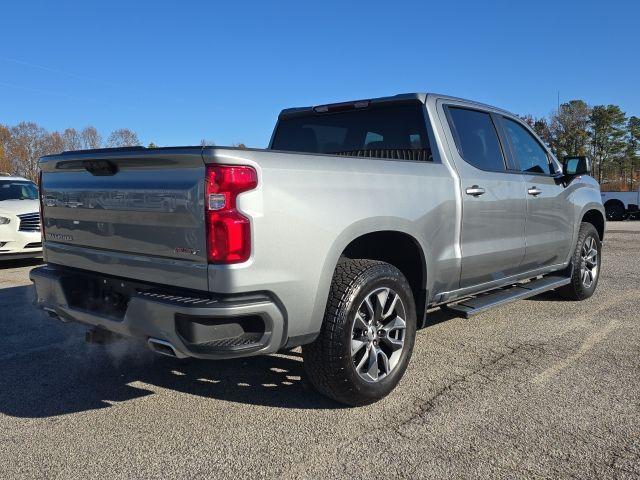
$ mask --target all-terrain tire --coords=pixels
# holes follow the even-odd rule
[[[405,277],[396,267],[384,262],[364,259],[341,259],[335,270],[330,290],[321,332],[314,342],[302,347],[306,376],[315,389],[326,396],[345,404],[353,406],[370,404],[384,397],[395,388],[406,370],[412,353],[416,331],[416,308],[411,288]],[[401,300],[405,313],[404,343],[396,364],[385,376],[373,382],[366,382],[359,374],[352,355],[352,341],[357,310],[363,306],[366,296],[380,289],[391,289]]]
[[[580,301],[588,298],[594,294],[600,275],[601,253],[601,242],[596,228],[590,223],[583,222],[580,226],[578,237],[574,252],[571,260],[572,270],[571,282],[567,285],[558,289],[557,292],[566,299]],[[585,268],[587,268],[595,262],[595,275],[590,284],[585,284]],[[597,252],[597,256],[594,262],[590,262],[585,257],[585,253],[593,247]]]

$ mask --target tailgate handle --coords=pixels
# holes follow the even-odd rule
[[[108,160],[83,160],[82,164],[85,169],[93,175],[98,176],[108,176],[115,175],[118,171],[118,166],[114,163]]]

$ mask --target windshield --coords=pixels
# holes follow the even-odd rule
[[[385,106],[377,106],[334,113],[320,113],[312,112],[281,118],[274,136],[271,148],[277,150],[357,156],[392,158],[407,158],[411,152],[421,152],[420,159],[431,160],[423,105],[417,102],[409,104],[397,104]]]
[[[25,181],[0,180],[0,201],[11,200],[34,200],[38,199],[38,190],[36,186],[33,182]]]

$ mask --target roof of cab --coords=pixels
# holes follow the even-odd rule
[[[325,107],[332,107],[351,104],[357,104],[367,102],[367,105],[378,105],[390,103],[398,103],[415,102],[417,101],[423,103],[426,101],[427,93],[409,93],[407,94],[400,94],[392,96],[367,99],[354,100],[350,101],[330,103],[303,107],[298,107],[283,109],[280,113],[279,118],[295,116],[301,114],[317,111],[317,109]]]
[[[0,180],[12,180],[25,181],[29,181],[29,180],[23,177],[16,176],[9,173],[4,172],[0,172]]]
[[[294,116],[315,111],[320,108],[336,106],[348,104],[356,104],[366,102],[370,105],[377,105],[395,103],[417,102],[426,103],[429,98],[448,100],[458,102],[463,102],[467,105],[485,109],[489,109],[506,113],[506,114],[513,115],[512,113],[500,108],[479,102],[452,96],[435,93],[417,92],[390,96],[331,103],[302,107],[298,107],[283,109],[280,114],[279,118]]]

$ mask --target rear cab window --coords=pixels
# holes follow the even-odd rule
[[[504,158],[497,131],[490,113],[478,110],[461,107],[447,106],[447,115],[459,154],[468,163],[480,170],[502,172],[506,170]]]
[[[278,123],[271,146],[273,150],[329,154],[344,156],[369,157],[406,160],[433,161],[429,142],[423,105],[420,101],[402,104],[370,105],[365,108],[353,108],[348,110],[319,112],[311,110],[281,117]]]

